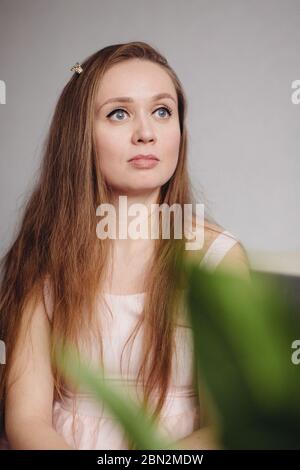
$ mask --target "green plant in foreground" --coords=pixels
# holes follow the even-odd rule
[[[300,334],[300,318],[296,314],[294,305],[285,302],[279,292],[278,286],[273,282],[257,278],[253,273],[251,283],[232,273],[221,271],[213,273],[193,263],[187,263],[178,268],[185,268],[187,285],[185,299],[190,318],[193,332],[196,369],[202,386],[211,406],[211,410],[221,447],[229,449],[299,449],[300,421],[300,369],[291,362],[291,344]],[[98,371],[93,371],[85,362],[76,359],[76,354],[69,345],[58,351],[57,363],[63,372],[83,385],[116,416],[126,433],[135,444],[137,449],[176,449],[175,444],[171,446],[159,434],[157,429],[145,410],[123,396],[103,379]]]
[[[213,274],[205,272],[194,266],[191,271],[187,301],[191,315],[199,374],[212,401],[217,419],[221,444],[226,449],[300,449],[300,369],[291,362],[291,345],[296,336],[300,337],[300,318],[295,306],[291,303],[287,303],[279,293],[280,284],[252,273],[252,284],[231,273],[217,272]]]

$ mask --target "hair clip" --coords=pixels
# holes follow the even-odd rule
[[[77,62],[70,70],[75,72],[79,74],[83,71],[82,67],[81,67],[80,63]]]

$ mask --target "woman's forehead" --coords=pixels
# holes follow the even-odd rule
[[[160,66],[149,61],[137,61],[129,60],[113,65],[104,75],[99,85],[97,96],[99,101],[99,105],[110,99],[121,97],[128,98],[134,101],[142,100],[151,101],[155,95],[164,93],[172,96],[175,101],[177,100],[175,87],[171,78],[165,70]]]

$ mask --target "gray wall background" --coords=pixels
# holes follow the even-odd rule
[[[6,82],[6,104],[0,104],[0,217],[0,255],[4,254],[19,221],[21,206],[31,189],[41,158],[41,148],[58,97],[64,85],[71,76],[70,67],[105,45],[134,40],[143,40],[158,48],[167,58],[182,82],[188,98],[188,116],[190,169],[194,186],[203,192],[217,221],[238,236],[250,253],[273,253],[282,261],[285,256],[295,266],[296,259],[300,270],[300,224],[299,211],[300,189],[300,106],[291,102],[291,82],[300,78],[300,0],[197,0],[182,1],[176,0],[97,0],[0,0],[0,79]]]

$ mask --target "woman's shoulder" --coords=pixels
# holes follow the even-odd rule
[[[197,254],[199,259],[200,265],[215,268],[223,268],[227,269],[236,268],[244,272],[249,272],[250,266],[249,259],[245,248],[238,236],[222,226],[205,219],[203,223],[197,222],[196,218],[193,218],[193,225],[196,230],[202,230],[203,236],[203,242],[202,247]]]
[[[222,240],[228,239],[232,239],[237,242],[239,240],[235,236],[223,227],[207,219],[201,220],[197,219],[195,215],[193,215],[192,222],[192,226],[193,232],[197,234],[198,239],[201,240],[201,246],[200,250],[204,255],[209,249],[211,245],[217,247]]]
[[[241,243],[237,235],[233,233],[227,229],[221,226],[211,222],[206,222],[204,226],[204,245],[203,243],[204,252],[207,252],[213,248],[218,250],[226,248],[232,247]]]

